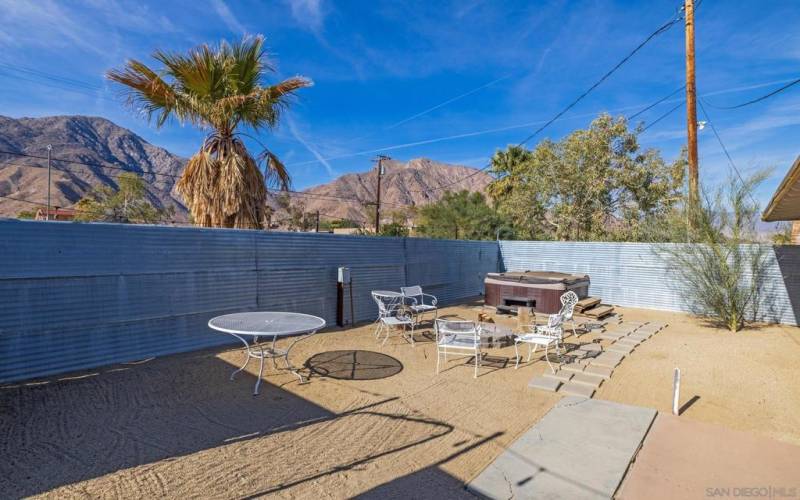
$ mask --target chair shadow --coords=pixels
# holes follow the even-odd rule
[[[257,378],[245,371],[238,373],[234,382],[228,379],[236,367],[218,357],[214,351],[162,357],[145,364],[123,364],[61,377],[0,388],[0,420],[10,428],[19,431],[0,435],[0,489],[5,497],[27,497],[141,465],[153,463],[276,433],[285,433],[307,426],[357,415],[403,420],[428,426],[429,430],[419,439],[378,453],[367,451],[353,463],[335,465],[316,476],[336,473],[344,469],[442,437],[452,431],[452,426],[440,421],[378,411],[378,407],[398,398],[385,398],[342,413],[335,413],[275,385],[265,373],[259,396],[251,395]],[[376,371],[384,374],[403,369],[395,359]]]

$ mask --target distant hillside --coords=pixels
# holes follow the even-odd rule
[[[149,193],[152,202],[159,206],[172,205],[176,207],[176,218],[186,218],[186,212],[179,197],[172,192],[176,178],[157,174],[179,175],[186,161],[162,148],[154,146],[135,134],[103,118],[83,116],[58,116],[39,118],[12,118],[0,116],[0,150],[46,156],[48,143],[53,146],[53,157],[95,164],[108,165],[131,170],[142,176],[150,186]],[[73,205],[95,184],[116,187],[115,178],[121,171],[99,167],[53,162],[52,205],[64,207]],[[0,194],[46,204],[47,188],[47,169],[33,168],[16,166],[20,164],[45,166],[47,161],[0,153]],[[0,216],[15,216],[19,211],[35,209],[34,205],[0,198]]]
[[[48,143],[53,146],[53,157],[86,163],[92,166],[53,161],[52,206],[68,207],[74,204],[96,184],[116,188],[116,178],[122,171],[101,166],[122,168],[139,174],[147,182],[151,201],[158,206],[176,206],[176,219],[186,220],[188,213],[173,188],[186,160],[148,142],[132,132],[104,118],[83,116],[62,116],[17,119],[0,116],[0,150],[46,157]],[[447,185],[447,190],[483,191],[491,179],[490,175],[469,167],[447,164],[421,158],[404,162],[386,160],[381,195],[384,214],[404,206],[419,206],[438,200],[446,190],[437,188]],[[314,196],[293,195],[292,204],[303,205],[305,212],[320,212],[328,218],[346,218],[359,221],[367,218],[365,204],[375,201],[376,174],[374,168],[368,172],[347,174],[329,183],[310,188],[304,191]],[[0,196],[8,196],[45,204],[47,197],[47,168],[32,168],[21,165],[46,166],[46,160],[0,153]],[[36,205],[0,198],[0,216],[14,216],[22,210],[36,210]],[[277,207],[274,195],[270,197],[270,205]]]
[[[384,213],[409,205],[419,206],[438,201],[447,190],[456,191],[465,189],[471,191],[483,192],[493,178],[484,172],[478,172],[474,168],[437,162],[429,159],[420,158],[411,160],[405,163],[392,160],[384,161],[385,173],[382,179],[381,190],[381,199]],[[347,218],[355,220],[365,220],[365,211],[364,204],[374,202],[376,196],[377,178],[376,169],[367,172],[348,174],[342,176],[329,183],[307,189],[303,191],[315,196],[293,196],[293,203],[303,203],[306,213],[319,211],[329,217]],[[446,185],[447,189],[435,189]],[[347,201],[339,198],[346,198],[354,201]],[[452,183],[461,179],[464,181]],[[375,208],[368,208],[371,212]]]

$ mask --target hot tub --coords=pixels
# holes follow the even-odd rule
[[[485,304],[499,308],[515,310],[517,306],[531,307],[534,311],[547,314],[557,313],[561,306],[560,299],[561,295],[570,290],[577,294],[580,300],[588,296],[590,280],[588,275],[574,275],[557,272],[535,271],[524,272],[488,273],[485,279]]]

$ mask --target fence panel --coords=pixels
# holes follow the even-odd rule
[[[482,273],[497,270],[499,256],[495,242],[436,241],[408,239],[170,227],[0,220],[0,382],[19,380],[230,343],[230,337],[208,330],[207,321],[216,315],[246,310],[286,310],[320,315],[332,326],[336,319],[337,266],[351,267],[356,321],[371,320],[377,314],[369,292],[375,289],[397,290],[407,284],[419,284],[440,295],[445,303],[482,293]],[[347,317],[351,307],[345,303]]]

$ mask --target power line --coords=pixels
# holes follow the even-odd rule
[[[736,166],[733,160],[721,138],[713,122],[704,107],[702,99],[698,99],[698,105],[699,103],[702,112],[713,132],[724,153],[727,158],[730,165],[743,185],[747,185],[739,170]],[[748,190],[748,194],[754,204],[754,205],[758,205],[752,194]]]
[[[640,115],[651,109],[681,91],[685,89],[686,85],[685,84],[680,87],[669,94],[665,96],[653,103],[644,108],[638,112],[628,117],[629,121],[634,119]]]
[[[148,172],[144,171],[138,171],[127,168],[116,166],[109,164],[92,163],[53,157],[51,161],[64,163],[81,165],[91,167],[109,169],[133,173],[141,175],[150,175],[168,177],[178,179],[180,175],[171,174],[152,171]],[[4,154],[24,157],[42,160],[47,160],[47,156],[34,155],[25,153],[0,150],[0,154]]]
[[[797,84],[800,83],[800,78],[799,78],[769,93],[757,98],[737,105],[731,106],[716,106],[710,103],[706,102],[710,107],[723,110],[731,110],[740,108],[754,104],[765,100],[779,93],[780,93]]]
[[[520,146],[525,144],[559,118],[571,109],[607,79],[636,54],[640,50],[655,37],[667,31],[673,26],[683,19],[680,13],[678,16],[672,19],[657,29],[629,53],[589,88],[547,122],[523,140],[519,145]]]
[[[517,144],[517,148],[523,146],[532,139],[569,111],[599,86],[612,75],[638,52],[653,39],[659,35],[664,33],[684,18],[681,12],[678,15],[661,26],[649,35],[639,44],[585,91],[549,120]],[[464,181],[488,169],[492,166],[490,161],[487,165],[471,174],[457,181],[426,190],[421,192],[429,192],[446,188]]]
[[[686,101],[684,100],[666,112],[650,123],[638,133],[641,134],[664,119],[675,111],[682,107]]]

